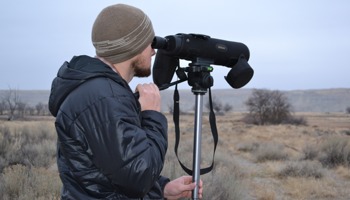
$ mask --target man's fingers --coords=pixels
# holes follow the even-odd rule
[[[194,183],[190,183],[192,184],[182,185],[181,189],[183,190],[187,190],[188,191],[193,190],[196,186],[196,184]]]

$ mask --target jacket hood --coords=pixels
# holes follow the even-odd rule
[[[128,84],[115,72],[106,64],[101,61],[101,60],[87,56],[74,56],[70,62],[65,61],[60,68],[57,74],[52,83],[50,96],[49,99],[49,109],[52,115],[56,117],[56,116],[61,105],[69,93],[80,85],[93,78],[100,77],[107,77],[111,79],[124,85]]]

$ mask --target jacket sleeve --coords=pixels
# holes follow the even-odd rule
[[[166,177],[162,176],[160,176],[158,180],[158,182],[161,188],[163,195],[164,193],[164,189],[166,184],[170,182],[170,179]]]
[[[143,197],[153,186],[157,182],[163,167],[165,154],[167,149],[167,121],[164,115],[155,111],[144,111],[140,113],[135,98],[130,95],[118,95],[101,100],[88,110],[92,113],[85,113],[87,118],[95,118],[87,121],[91,122],[99,122],[99,124],[89,124],[90,128],[85,131],[90,131],[87,138],[89,144],[92,151],[93,158],[93,162],[101,171],[104,175],[108,177],[117,190],[131,197]],[[98,112],[94,111],[98,108]]]

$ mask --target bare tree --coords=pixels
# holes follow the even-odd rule
[[[228,112],[232,110],[233,109],[232,105],[231,105],[227,103],[228,104],[225,104],[223,109],[224,109],[225,112]]]
[[[7,104],[8,110],[9,108],[8,120],[13,120],[15,116],[15,112],[18,106],[18,104],[20,101],[19,95],[18,94],[18,90],[14,90],[10,88],[11,89],[7,90],[3,97],[3,101]]]
[[[24,117],[26,112],[27,106],[27,104],[21,101],[17,102],[17,108],[19,116],[22,118]]]
[[[212,102],[213,110],[217,113],[218,113],[222,112],[223,108],[222,102],[216,97],[215,96],[212,98]],[[208,100],[205,105],[206,109],[209,110],[210,110],[210,103]]]
[[[350,114],[350,107],[347,107],[346,109],[346,113]]]
[[[41,115],[45,113],[43,113],[44,111],[45,105],[41,102],[38,103],[38,105],[37,103],[35,107],[37,111],[37,115]]]
[[[172,104],[168,104],[168,109],[170,114],[173,114],[174,110],[174,106]]]
[[[3,99],[0,103],[0,115],[4,115],[4,113],[5,113],[7,109],[7,105],[5,101]]]
[[[288,100],[283,93],[277,90],[273,91],[259,89],[253,91],[252,96],[244,103],[248,106],[249,112],[248,116],[246,116],[246,119],[250,119],[252,123],[261,125],[268,124],[278,124],[289,121],[291,117],[291,105]]]
[[[43,111],[42,115],[51,115],[51,113],[50,113],[48,104],[43,104]]]
[[[38,116],[38,114],[35,107],[31,106],[27,106],[26,109],[29,115],[33,116],[33,115],[37,114]]]

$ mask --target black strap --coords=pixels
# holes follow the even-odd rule
[[[180,160],[178,156],[178,147],[180,139],[179,115],[179,101],[180,99],[178,90],[177,85],[175,86],[174,97],[173,95],[174,102],[173,119],[175,127],[175,145],[174,150],[179,163],[183,169],[187,174],[192,175],[193,171],[187,168]],[[211,128],[211,130],[214,142],[214,146],[213,157],[211,166],[208,167],[203,169],[200,169],[200,173],[201,175],[205,174],[209,172],[213,169],[214,163],[215,152],[216,150],[218,140],[218,136],[216,124],[216,119],[212,104],[211,91],[209,87],[209,97],[210,111],[209,120]]]

